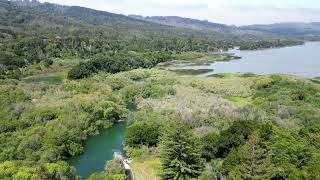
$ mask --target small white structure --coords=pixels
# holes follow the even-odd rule
[[[114,154],[114,158],[116,158],[120,159],[126,171],[127,170],[131,170],[130,164],[132,160],[128,159],[124,159],[122,155],[118,152],[115,152]]]

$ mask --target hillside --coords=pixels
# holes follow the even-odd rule
[[[306,37],[316,37],[320,35],[320,23],[315,22],[311,23],[282,23],[266,25],[258,25],[238,26],[222,24],[210,22],[206,20],[200,20],[175,16],[149,16],[145,17],[137,15],[128,15],[133,18],[161,24],[175,27],[179,27],[188,28],[196,30],[203,30],[207,31],[224,33],[228,33],[232,35],[249,35],[253,36],[254,34],[257,39],[264,37],[270,38],[281,37],[301,38]]]
[[[145,17],[137,15],[129,15],[129,17],[148,21],[171,26],[175,26],[189,28],[201,30],[208,30],[225,31],[229,31],[237,29],[237,27],[235,26],[229,26],[224,24],[214,23],[210,22],[206,20],[200,20],[175,16],[149,16]]]
[[[146,21],[174,27],[189,28],[187,29],[200,30],[209,33],[218,33],[223,34],[226,39],[230,38],[237,42],[242,41],[240,40],[247,41],[253,41],[271,39],[282,38],[277,35],[271,33],[251,30],[242,29],[236,26],[210,22],[207,20],[201,20],[189,18],[180,17],[176,16],[149,16],[145,17],[137,15],[129,15],[129,17]]]
[[[96,35],[100,33],[109,37],[117,36],[123,38],[132,38],[135,36],[138,38],[143,36],[146,37],[154,35],[159,37],[164,36],[170,36],[170,35],[179,37],[184,36],[194,36],[198,37],[203,36],[203,33],[180,28],[180,29],[147,22],[127,17],[122,15],[75,6],[63,6],[55,4],[45,3],[40,3],[36,1],[28,3],[23,3],[20,1],[11,1],[1,0],[0,20],[2,37],[14,36],[13,37],[28,35],[76,35],[80,33],[86,33],[87,36],[92,35]]]
[[[278,44],[297,44],[293,41],[287,41],[279,43],[279,38],[261,33],[246,31],[240,31],[225,25],[175,17],[173,22],[180,22],[181,25],[173,26],[168,23],[164,24],[160,22],[161,18],[156,22],[150,22],[149,20],[133,18],[122,15],[75,6],[65,6],[47,3],[40,3],[36,1],[26,1],[18,0],[12,1],[0,0],[0,52],[2,55],[0,58],[0,78],[19,78],[26,75],[18,68],[24,68],[32,65],[41,63],[48,67],[54,62],[56,58],[67,59],[79,59],[73,66],[77,65],[71,73],[71,78],[79,78],[86,77],[98,71],[104,70],[112,73],[137,68],[148,68],[152,67],[158,63],[172,59],[173,55],[183,52],[195,51],[204,53],[225,50],[231,47],[258,41],[271,41],[272,47],[277,47]],[[92,60],[96,59],[88,64],[76,65],[83,61]],[[210,30],[215,27],[221,30]],[[260,43],[262,46],[271,43]],[[230,29],[228,32],[222,29]]]
[[[276,34],[284,36],[304,37],[316,37],[320,36],[320,23],[318,22],[314,22],[312,23],[281,23],[266,25],[256,25],[244,26],[240,27],[241,29],[246,30],[251,30],[265,32]]]
[[[129,51],[139,55],[139,59],[147,53],[154,52],[176,52],[195,51],[204,52],[215,51],[232,47],[233,41],[230,37],[227,41],[222,33],[205,32],[184,28],[172,27],[140,20],[117,14],[80,7],[74,6],[64,6],[55,4],[23,1],[12,1],[0,0],[0,52],[2,55],[0,58],[0,78],[10,77],[16,78],[22,75],[18,68],[22,68],[42,62],[49,65],[54,61],[54,58],[76,58],[80,60],[74,65],[78,64],[81,60],[91,59],[99,55],[111,55],[122,50],[126,55]],[[147,67],[147,62],[143,66],[139,63],[133,67]],[[155,62],[168,56],[161,57],[157,55]]]

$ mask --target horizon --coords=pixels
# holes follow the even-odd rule
[[[320,22],[320,2],[313,0],[304,0],[304,2],[296,0],[284,0],[280,1],[272,0],[266,2],[262,0],[248,0],[245,2],[239,2],[235,0],[231,0],[227,1],[223,0],[203,0],[199,2],[196,0],[187,0],[183,2],[179,2],[179,0],[142,0],[138,2],[134,2],[134,0],[82,0],[78,1],[72,0],[40,0],[41,3],[45,2],[54,3],[62,5],[74,6],[78,6],[129,16],[127,15],[155,16],[175,16],[193,19],[203,20],[207,20],[210,22],[223,24],[240,26],[265,24],[288,23],[303,23]]]

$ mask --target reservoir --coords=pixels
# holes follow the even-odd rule
[[[278,73],[282,74],[286,74],[299,76],[307,78],[314,78],[320,76],[320,42],[308,42],[304,44],[305,45],[280,48],[269,49],[252,51],[242,51],[235,49],[231,50],[227,52],[238,56],[242,59],[225,62],[216,62],[209,65],[193,66],[186,66],[181,69],[213,69],[214,71],[200,76],[204,76],[221,73],[254,73],[260,75],[265,75]]]

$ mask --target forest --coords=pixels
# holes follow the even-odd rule
[[[132,159],[132,173],[137,177],[155,179],[320,179],[320,84],[313,80],[285,75],[269,75],[261,76],[250,73],[203,78],[193,77],[185,78],[176,73],[162,69],[165,64],[176,60],[189,61],[207,56],[225,59],[239,58],[228,55],[214,53],[238,46],[243,50],[254,50],[303,44],[303,40],[267,34],[250,34],[249,30],[245,36],[162,25],[121,15],[74,6],[65,6],[34,1],[12,1],[0,0],[0,179],[50,180],[81,179],[74,167],[69,164],[69,159],[84,152],[86,140],[111,127],[120,120],[127,120],[127,130],[124,142],[127,157]],[[95,180],[122,180],[127,178],[119,158],[106,162],[105,170],[91,175],[88,179]],[[132,105],[136,108],[136,112],[131,112]]]

